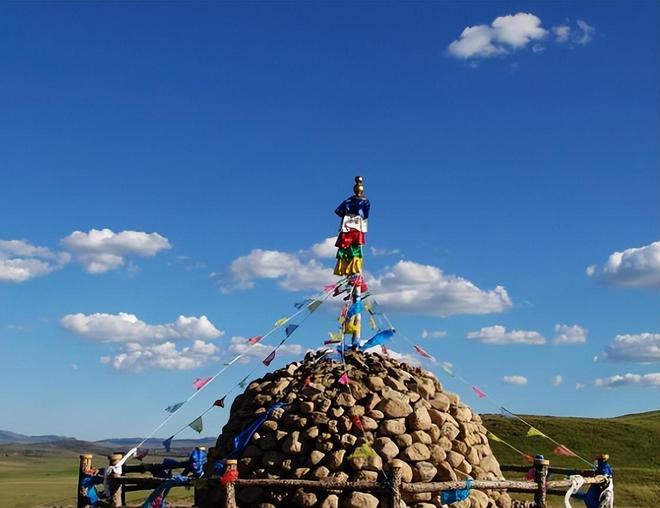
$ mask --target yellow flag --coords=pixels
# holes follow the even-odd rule
[[[344,323],[344,333],[349,334],[356,334],[356,335],[360,333],[360,325],[356,315],[351,318]]]
[[[342,337],[343,339],[343,334],[340,332],[334,332],[336,333],[329,332],[328,334],[330,338],[331,341],[341,341]]]
[[[504,441],[491,432],[488,432],[487,435],[488,439],[492,441],[501,442],[503,442]]]
[[[544,434],[539,430],[534,427],[530,427],[530,428],[525,436],[530,437],[536,436],[545,437],[545,434]]]
[[[277,320],[274,324],[274,328],[275,326],[276,328],[281,326],[289,321],[289,318],[287,317]]]
[[[378,326],[373,316],[370,316],[369,318],[369,322],[370,326],[373,330],[378,330]]]
[[[349,459],[362,458],[368,458],[376,455],[375,451],[370,447],[368,443],[365,443],[354,450],[352,454],[349,457]]]

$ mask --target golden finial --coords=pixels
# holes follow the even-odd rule
[[[353,188],[355,196],[359,197],[363,197],[364,195],[364,187],[363,182],[364,180],[362,176],[356,176],[355,178],[355,182],[356,182]]]

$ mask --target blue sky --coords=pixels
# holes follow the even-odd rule
[[[363,173],[372,208],[366,264],[374,293],[401,332],[509,408],[522,413],[607,416],[657,408],[660,383],[660,245],[659,10],[656,2],[340,3],[303,4],[133,3],[5,4],[0,7],[0,112],[0,379],[4,388],[0,428],[31,434],[56,433],[90,439],[147,434],[163,417],[163,408],[189,396],[194,378],[214,374],[250,336],[263,333],[326,280],[333,252],[321,243],[337,233],[336,205],[351,193],[353,175]],[[321,342],[335,326],[335,306],[315,313],[290,339],[292,355],[278,355],[271,368],[282,366]],[[195,398],[159,435],[166,435],[194,417],[260,362],[256,356],[251,363],[236,365]],[[479,411],[494,411],[430,362],[424,364]],[[217,434],[228,413],[218,409],[205,417],[205,435]],[[397,339],[392,348],[409,355],[411,344]]]

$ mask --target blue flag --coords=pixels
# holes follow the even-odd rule
[[[163,441],[162,443],[166,451],[169,453],[171,449],[171,444],[174,437],[175,436],[170,436],[170,437]]]
[[[384,330],[380,332],[375,335],[370,339],[361,347],[362,351],[366,351],[365,350],[375,346],[380,345],[389,340],[393,336],[395,332],[392,328],[388,330]]]
[[[347,318],[349,318],[363,311],[363,306],[362,301],[358,300],[358,301],[352,304],[347,313]]]
[[[164,410],[170,413],[174,413],[184,405],[184,402],[181,402],[168,407]]]
[[[465,488],[461,489],[454,489],[446,491],[442,491],[440,499],[442,505],[447,505],[455,503],[464,500],[468,498],[470,494],[471,484],[472,480],[467,478]]]
[[[289,324],[285,329],[285,333],[286,337],[288,337],[297,329],[299,325],[293,324]]]

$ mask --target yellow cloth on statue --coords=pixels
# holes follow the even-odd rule
[[[359,315],[355,315],[349,319],[344,322],[343,328],[344,334],[359,335],[361,330],[360,326]]]
[[[338,259],[334,271],[334,275],[340,275],[344,276],[356,274],[362,272],[363,258],[352,258],[350,259]]]

